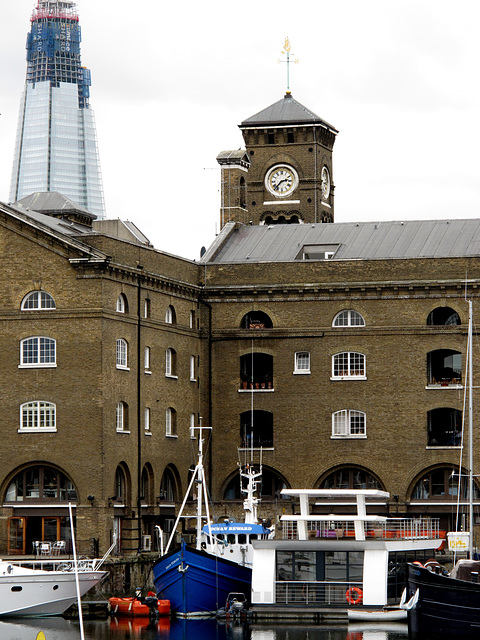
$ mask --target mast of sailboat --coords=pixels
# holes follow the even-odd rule
[[[469,447],[469,526],[470,530],[469,541],[469,557],[473,560],[473,472],[473,386],[473,381],[472,374],[473,368],[472,363],[472,359],[473,318],[472,301],[468,299],[469,311],[468,338],[468,378],[469,400],[468,404],[469,422],[469,439],[468,443]]]
[[[209,508],[208,497],[203,464],[203,445],[204,441],[203,434],[203,430],[211,430],[211,427],[202,427],[202,419],[200,416],[199,421],[199,426],[194,428],[199,430],[198,443],[198,461],[191,478],[176,520],[165,549],[164,554],[167,554],[175,536],[178,524],[182,516],[189,495],[195,483],[197,484],[196,490],[197,500],[196,529],[196,548],[201,549],[201,541],[202,519],[206,517],[209,528],[211,523]],[[203,516],[202,511],[203,499],[205,503],[205,516]],[[210,528],[208,533],[211,535]]]

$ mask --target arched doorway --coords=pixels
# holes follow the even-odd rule
[[[43,465],[32,465],[16,473],[7,486],[4,498],[4,506],[12,506],[14,515],[10,516],[8,520],[8,554],[30,554],[36,552],[39,542],[46,542],[50,547],[55,543],[59,542],[64,543],[59,547],[67,552],[71,551],[71,532],[68,503],[77,501],[77,492],[73,483],[66,474],[53,466]]]

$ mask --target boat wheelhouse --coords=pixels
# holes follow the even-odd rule
[[[254,608],[295,606],[314,607],[382,606],[399,601],[405,582],[405,566],[408,561],[425,561],[442,544],[444,533],[439,530],[439,520],[434,518],[393,518],[369,513],[373,506],[384,505],[389,496],[388,492],[377,490],[325,490],[283,489],[282,494],[299,500],[299,514],[281,515],[282,526],[281,539],[253,541],[252,604]],[[351,507],[353,502],[357,512],[353,515],[311,512],[326,507]]]

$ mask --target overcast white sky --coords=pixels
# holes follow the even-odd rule
[[[311,0],[244,1],[240,3],[215,0],[173,2],[109,0],[77,0],[82,30],[82,63],[92,71],[91,105],[95,113],[108,218],[132,219],[158,249],[197,259],[202,245],[209,246],[218,230],[220,198],[220,172],[215,159],[219,151],[244,146],[238,123],[283,97],[286,88],[285,65],[277,64],[286,35],[300,64],[291,66],[291,88],[293,97],[340,130],[334,150],[335,221],[480,217],[480,36],[480,2],[473,0]],[[3,0],[0,12],[0,201],[8,201],[19,101],[25,77],[25,41],[36,0]]]

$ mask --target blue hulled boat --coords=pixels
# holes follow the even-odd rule
[[[162,594],[162,598],[170,600],[172,610],[178,617],[188,617],[209,615],[216,612],[220,607],[224,605],[228,594],[233,591],[244,593],[250,600],[251,578],[252,572],[251,568],[187,546],[183,540],[180,548],[161,557],[153,566],[154,582],[158,594]]]
[[[213,614],[226,603],[228,594],[232,592],[243,593],[249,604],[251,593],[253,550],[252,541],[272,537],[275,530],[257,522],[257,507],[260,500],[254,495],[261,478],[261,465],[258,471],[250,464],[241,470],[242,486],[241,491],[247,495],[243,505],[245,516],[244,522],[235,522],[227,518],[221,523],[211,523],[203,465],[203,447],[202,428],[200,425],[198,462],[193,474],[164,554],[153,565],[154,581],[158,598],[170,600],[172,612],[179,617],[192,617]],[[197,494],[196,535],[196,548],[187,546],[182,538],[180,548],[169,552],[170,545],[173,540],[188,497],[195,485]]]

